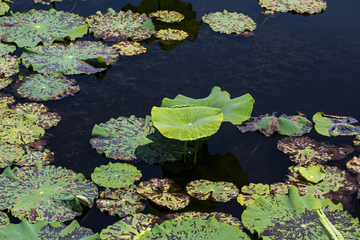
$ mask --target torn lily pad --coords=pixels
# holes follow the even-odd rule
[[[0,42],[0,56],[3,56],[13,52],[16,50],[16,46],[11,44],[8,44]]]
[[[175,11],[163,10],[158,10],[158,11],[150,13],[149,12],[149,16],[150,18],[154,17],[158,20],[169,23],[178,22],[182,21],[185,18],[183,14],[180,13]]]
[[[91,175],[91,179],[100,186],[114,188],[125,188],[129,186],[141,178],[142,175],[140,170],[139,170],[134,166],[130,164],[124,163],[111,163],[111,162],[107,165],[101,165],[100,167],[96,167],[94,171]]]
[[[246,185],[241,188],[241,193],[237,196],[237,200],[239,204],[245,207],[249,206],[249,205],[253,204],[258,197],[263,196],[265,197],[270,196],[270,188],[268,184],[264,184],[260,183],[257,184],[251,183],[248,185]]]
[[[134,41],[121,41],[116,44],[112,45],[113,48],[118,51],[120,55],[129,56],[139,55],[144,53],[148,50],[139,43]]]
[[[19,72],[19,69],[20,59],[16,56],[5,55],[0,57],[0,78],[9,77]]]
[[[11,166],[14,162],[18,162],[25,153],[25,151],[21,146],[9,144],[8,144],[5,143],[0,145],[0,168],[5,168],[3,167]]]
[[[50,46],[40,46],[32,48],[25,48],[21,56],[23,64],[27,67],[32,67],[33,70],[42,73],[62,72],[66,75],[79,74],[83,73],[88,74],[92,74],[106,70],[109,65],[113,65],[117,62],[119,55],[114,49],[100,42],[90,41],[75,41],[77,42],[72,42],[68,45],[60,43],[55,43]]]
[[[208,23],[211,29],[217,32],[228,34],[236,33],[237,34],[247,34],[244,32],[251,32],[256,29],[256,23],[252,19],[252,18],[242,13],[232,12],[227,12],[227,9],[222,12],[214,12],[206,14],[202,17],[203,22]]]
[[[146,181],[140,183],[137,188],[137,192],[142,196],[148,199],[158,205],[166,208],[172,210],[177,210],[185,208],[190,202],[190,198],[187,194],[183,193],[178,193],[181,191],[181,187],[171,180],[165,178],[161,179],[157,178],[153,178]]]
[[[156,32],[155,36],[158,38],[159,38],[164,41],[181,41],[187,38],[188,36],[188,35],[185,31],[181,30],[168,28],[169,29],[162,29]]]
[[[354,156],[353,158],[346,163],[346,166],[349,171],[356,174],[360,174],[360,157],[358,157]]]
[[[300,136],[305,134],[309,132],[312,128],[312,123],[303,116],[298,115],[292,116],[288,116],[283,114],[279,117],[275,116],[276,112],[271,115],[267,114],[256,117],[252,117],[241,125],[237,126],[239,130],[243,132],[252,131],[258,131],[267,137],[272,136],[275,132],[279,132],[281,135],[292,136]]]
[[[37,10],[33,9],[22,13],[18,12],[14,14],[10,11],[10,16],[0,18],[0,36],[4,42],[15,42],[20,47],[35,47],[38,43],[42,42],[44,46],[50,46],[55,40],[60,41],[67,39],[74,40],[82,36],[87,33],[88,27],[84,18],[76,14],[62,11],[56,11],[55,9],[45,10]]]
[[[54,153],[47,149],[43,150],[45,151],[29,151],[25,154],[17,161],[14,163],[18,166],[33,166],[37,164],[37,163],[41,163],[43,165],[47,165],[54,161]]]
[[[86,20],[89,26],[90,33],[94,33],[94,37],[101,38],[107,41],[126,41],[129,37],[134,41],[144,40],[151,37],[155,32],[155,28],[150,18],[145,15],[147,14],[133,13],[130,9],[126,12],[122,11],[116,12],[112,9],[110,7],[104,15],[99,11],[94,15],[89,16]]]
[[[202,179],[200,180],[194,180],[187,184],[186,188],[187,192],[190,196],[200,200],[209,200],[219,202],[227,202],[235,198],[239,194],[239,190],[233,183],[221,181],[214,182],[207,180]]]
[[[259,0],[259,5],[264,8],[272,11],[279,12],[288,12],[292,11],[303,14],[306,13],[311,14],[318,13],[325,10],[327,8],[327,4],[325,1],[321,0]]]
[[[60,73],[52,73],[50,74],[32,74],[29,76],[24,75],[26,74],[21,74],[18,79],[15,85],[14,84],[14,89],[19,96],[25,98],[32,100],[38,101],[57,100],[65,97],[69,95],[73,95],[81,90],[80,89],[79,85],[75,85],[76,83],[75,79],[70,79]]]
[[[120,217],[123,217],[141,212],[145,209],[145,204],[140,201],[144,199],[137,193],[135,184],[128,187],[121,189],[110,189],[108,188],[101,192],[100,193],[99,197],[96,202],[97,206],[102,212],[106,212],[112,216],[116,215]]]
[[[355,124],[359,123],[358,122],[357,120],[351,117],[338,116],[332,115],[327,115],[322,112],[318,112],[313,116],[313,120],[315,123],[315,130],[320,134],[326,136],[348,136],[359,135],[360,133],[360,126]]]

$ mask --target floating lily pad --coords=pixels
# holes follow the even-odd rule
[[[356,150],[359,151],[360,151],[360,135],[358,135],[354,138],[353,143],[353,145]]]
[[[111,162],[107,165],[101,165],[100,167],[96,167],[94,171],[91,175],[92,181],[93,181],[100,186],[114,188],[121,188],[128,187],[136,181],[140,179],[142,175],[140,170],[139,170],[134,166],[130,164],[124,163],[111,163]]]
[[[268,184],[264,184],[260,183],[257,184],[251,183],[248,185],[246,185],[241,188],[241,192],[237,197],[237,199],[238,203],[245,207],[249,206],[249,205],[253,204],[258,197],[263,196],[265,197],[270,196],[270,188]]]
[[[66,75],[79,74],[83,73],[87,74],[91,74],[103,71],[110,65],[114,65],[117,61],[119,56],[117,52],[112,48],[99,42],[91,41],[79,41],[75,42],[72,42],[68,45],[60,43],[56,43],[50,46],[40,46],[32,48],[25,48],[21,56],[23,64],[27,67],[31,66],[33,70],[42,73],[62,72]]]
[[[6,55],[15,51],[16,50],[16,46],[14,45],[4,43],[0,42],[0,56]]]
[[[147,50],[146,48],[141,45],[141,44],[134,41],[123,41],[116,44],[112,45],[113,48],[118,51],[120,55],[130,56],[142,54],[146,52]]]
[[[100,237],[102,239],[141,239],[140,237],[146,232],[152,229],[155,224],[155,222],[159,217],[149,214],[144,214],[138,213],[126,217],[121,220],[114,223],[114,224],[110,225],[105,229],[101,230]]]
[[[290,136],[300,136],[309,132],[312,127],[312,123],[304,117],[299,115],[293,116],[288,116],[283,114],[279,117],[275,117],[276,112],[271,115],[267,114],[265,115],[261,115],[258,117],[252,117],[240,126],[238,126],[238,129],[243,132],[252,131],[258,131],[267,137],[272,136],[276,131],[283,135]]]
[[[235,198],[239,194],[239,190],[233,183],[227,182],[222,181],[214,182],[207,180],[202,179],[200,180],[194,180],[187,184],[186,188],[187,192],[190,196],[200,200],[209,200],[219,202],[227,202]]]
[[[145,204],[140,200],[144,199],[137,193],[135,184],[125,189],[110,189],[108,188],[101,192],[100,193],[99,199],[97,199],[97,206],[102,212],[106,212],[110,215],[115,216],[113,215],[117,215],[120,217],[124,217],[131,214],[135,214],[141,212],[145,209]]]
[[[8,77],[6,78],[0,78],[0,89],[2,89],[6,87],[11,84],[12,80],[12,78]]]
[[[32,167],[14,168],[12,171],[8,166],[0,176],[0,209],[8,209],[14,217],[23,218],[28,218],[30,222],[42,221],[49,222],[57,220],[62,222],[73,218],[81,213],[80,200],[83,204],[85,201],[90,208],[93,204],[93,200],[97,195],[97,189],[96,185],[85,179],[84,174],[79,174],[61,167],[50,166],[43,166],[39,163]]]
[[[223,114],[223,122],[230,122],[235,125],[236,124],[240,124],[244,121],[250,118],[253,107],[255,101],[250,94],[245,94],[239,97],[230,100],[230,94],[226,91],[221,91],[221,87],[213,87],[209,96],[205,98],[199,99],[195,99],[179,94],[174,99],[164,98],[162,101],[161,107],[171,107],[175,106],[188,105],[203,106],[208,107],[219,108]]]
[[[346,166],[349,171],[356,174],[360,174],[360,157],[358,157],[354,156],[353,158],[346,163]]]
[[[327,8],[327,4],[325,1],[319,0],[259,0],[259,5],[264,8],[270,10],[277,12],[287,12],[294,11],[301,14],[306,13],[311,14],[318,13],[325,10]]]
[[[315,184],[319,182],[325,178],[326,174],[326,173],[323,168],[322,165],[313,165],[315,166],[303,167],[299,167],[299,172],[303,178],[305,178],[308,182],[315,183]]]
[[[183,14],[180,13],[175,11],[163,10],[158,10],[158,11],[150,13],[149,12],[149,16],[150,18],[154,17],[158,20],[169,23],[178,22],[182,21],[185,18]]]
[[[0,228],[1,228],[9,224],[10,224],[10,220],[6,213],[1,211],[0,214]]]
[[[181,30],[168,28],[169,29],[162,29],[156,32],[155,36],[158,38],[161,38],[161,40],[168,41],[181,41],[187,38],[188,36],[188,35],[185,31]]]
[[[19,72],[19,69],[20,59],[16,56],[5,55],[0,57],[0,77],[9,77]]]
[[[0,145],[0,168],[4,168],[5,167],[10,166],[15,162],[19,161],[19,160],[25,153],[24,149],[21,147],[17,145],[7,144],[5,143]]]
[[[38,101],[57,100],[65,97],[69,95],[73,95],[81,90],[80,89],[79,85],[75,85],[76,81],[74,79],[70,79],[64,76],[60,73],[54,73],[50,74],[32,74],[28,76],[21,74],[19,78],[14,87],[14,89],[19,96],[33,100]]]
[[[217,32],[228,34],[236,33],[237,34],[244,34],[245,31],[250,32],[256,29],[256,23],[252,19],[252,18],[242,13],[232,12],[228,12],[225,10],[222,12],[214,12],[207,14],[202,17],[203,22],[208,23],[211,29]]]
[[[18,166],[32,166],[37,164],[35,163],[40,163],[43,165],[47,165],[54,161],[54,153],[47,149],[46,148],[43,152],[41,151],[30,151],[22,156],[19,160],[14,163]]]
[[[6,13],[10,10],[10,8],[8,4],[4,2],[0,2],[0,15],[4,15]]]
[[[315,130],[320,134],[326,136],[348,136],[359,135],[360,133],[360,126],[354,125],[355,124],[359,122],[355,119],[350,117],[327,115],[322,112],[318,112],[313,116],[313,120],[316,124],[315,125]]]
[[[0,93],[0,115],[1,115],[9,110],[9,106],[13,104],[15,101],[14,97],[8,94],[6,94]]]
[[[66,38],[72,40],[82,36],[87,33],[88,27],[84,18],[76,14],[62,11],[56,11],[55,9],[45,10],[37,10],[33,9],[22,13],[18,12],[14,14],[10,11],[10,16],[0,18],[0,36],[4,42],[15,42],[20,47],[28,46],[31,47],[35,47],[38,43],[42,42],[44,46],[49,46],[56,40],[62,40]]]
[[[344,239],[356,239],[360,237],[360,227],[358,219],[354,219],[348,212],[342,210],[342,204],[335,205],[328,199],[318,199],[309,195],[301,197],[295,187],[289,187],[289,195],[278,195],[274,197],[260,197],[242,213],[242,219],[244,226],[253,233],[257,232],[263,240],[278,239],[302,239],[306,238],[310,239],[325,240],[329,239],[326,233],[326,228],[324,229],[314,211],[318,209],[322,210],[332,225],[343,235]]]
[[[172,210],[177,210],[185,208],[190,202],[190,198],[187,194],[179,193],[182,188],[173,181],[169,179],[163,178],[165,179],[152,178],[145,182],[140,183],[137,188],[137,192],[142,196],[148,199],[158,205],[166,208]]]
[[[86,20],[89,25],[90,33],[94,33],[94,36],[109,41],[126,41],[129,37],[134,41],[144,40],[151,37],[151,35],[155,33],[155,28],[150,18],[145,14],[133,13],[130,9],[126,12],[122,11],[116,12],[112,9],[110,7],[104,15],[99,11],[94,15],[89,16]]]

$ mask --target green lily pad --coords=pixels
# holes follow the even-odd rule
[[[199,99],[195,99],[179,94],[174,99],[164,98],[162,101],[161,107],[168,107],[186,105],[204,106],[207,107],[219,108],[223,114],[223,122],[230,122],[235,125],[240,124],[244,121],[250,118],[253,107],[255,101],[250,94],[245,94],[239,97],[230,100],[230,94],[226,91],[221,91],[221,88],[216,86],[213,87],[209,96],[205,98]]]
[[[0,57],[0,77],[9,77],[19,72],[19,69],[20,59],[16,56],[5,55]]]
[[[328,199],[318,199],[309,195],[300,197],[296,187],[290,187],[288,195],[278,195],[274,197],[260,197],[242,213],[242,219],[244,226],[253,233],[257,232],[263,240],[278,239],[307,239],[327,240],[329,239],[319,220],[314,211],[321,208],[330,222],[344,237],[344,239],[358,239],[360,236],[360,227],[358,219],[354,219],[348,212],[342,210],[342,204],[335,205]]]
[[[138,213],[126,217],[121,220],[114,223],[114,224],[110,225],[105,229],[101,230],[100,237],[102,239],[139,239],[146,232],[152,229],[158,217],[150,214],[144,214]]]
[[[74,79],[70,79],[64,76],[60,73],[53,73],[49,74],[32,74],[29,76],[24,75],[26,74],[21,74],[18,80],[13,88],[20,97],[27,98],[31,100],[39,101],[56,100],[63,98],[69,95],[73,95],[81,90],[80,89],[79,85],[75,85],[76,81]]]
[[[287,12],[294,11],[301,14],[306,13],[311,14],[318,13],[325,10],[327,8],[327,4],[325,1],[321,0],[259,0],[259,5],[264,8],[270,10],[277,12]]]
[[[0,93],[0,114],[3,111],[8,110],[10,105],[12,105],[15,101],[14,97],[8,94],[6,94]]]
[[[194,180],[187,184],[186,188],[187,192],[190,196],[200,200],[209,200],[219,202],[227,202],[235,198],[239,194],[239,190],[233,183],[221,181],[214,182],[207,180],[202,179],[200,180]]]
[[[228,12],[225,10],[222,12],[214,12],[206,14],[202,17],[203,22],[208,23],[211,29],[217,32],[228,34],[236,33],[237,34],[244,34],[244,32],[251,32],[256,29],[256,23],[252,19],[252,18],[242,13],[232,12]]]
[[[140,170],[139,170],[134,166],[130,164],[124,163],[111,163],[111,162],[107,165],[101,165],[100,167],[96,167],[94,171],[91,175],[92,181],[93,181],[100,186],[114,188],[121,188],[128,187],[136,181],[140,179],[142,175]]]
[[[45,151],[30,151],[22,156],[19,160],[14,163],[18,166],[32,166],[38,164],[36,163],[40,163],[43,165],[47,165],[54,161],[54,153],[47,149],[43,150]]]
[[[0,15],[4,15],[6,13],[10,10],[10,8],[8,4],[4,2],[0,2]]]
[[[208,107],[189,107],[177,108],[157,107],[153,107],[151,111],[151,116],[154,126],[159,130],[161,134],[168,138],[173,139],[184,141],[196,140],[203,138],[208,137],[216,133],[220,127],[223,119],[223,114],[221,113],[221,109]]]
[[[187,38],[188,36],[188,35],[185,31],[181,30],[168,28],[169,29],[162,29],[156,32],[155,36],[158,38],[159,38],[164,41],[181,41]]]
[[[16,46],[11,44],[8,44],[0,42],[0,56],[6,55],[15,51],[16,50]]]
[[[121,41],[123,42],[119,42],[116,44],[112,45],[113,48],[118,51],[120,55],[130,56],[143,54],[144,53],[148,50],[139,43],[134,41]]]
[[[346,163],[346,166],[349,171],[356,174],[360,174],[360,157],[358,157],[354,156],[353,158]]]
[[[58,41],[66,38],[72,40],[82,36],[87,33],[88,27],[84,18],[76,14],[62,11],[56,11],[55,9],[45,10],[37,10],[33,9],[22,13],[18,12],[14,14],[10,11],[10,16],[0,18],[0,35],[3,41],[8,42],[15,42],[20,47],[28,46],[31,47],[35,47],[38,43],[42,42],[44,46],[49,46],[56,40]]]
[[[268,184],[264,184],[260,183],[257,184],[251,183],[248,185],[246,185],[241,188],[241,193],[237,196],[237,200],[239,204],[245,207],[249,206],[249,205],[253,204],[258,197],[263,196],[265,197],[270,196],[270,188]]]
[[[146,39],[151,37],[155,32],[155,27],[150,18],[145,14],[133,13],[130,9],[126,12],[122,11],[116,12],[112,9],[110,7],[104,15],[99,11],[94,15],[89,16],[86,20],[88,24],[90,29],[90,33],[94,33],[94,36],[109,41],[126,41],[129,37],[134,41],[138,41]]]
[[[107,69],[108,65],[113,65],[117,62],[119,55],[114,49],[100,42],[90,41],[75,41],[77,42],[72,42],[68,45],[60,43],[55,43],[50,46],[40,46],[32,48],[25,48],[21,56],[23,64],[27,67],[31,66],[33,70],[42,73],[62,72],[66,75],[79,74],[83,73],[90,74],[100,72]]]
[[[359,122],[355,119],[350,117],[337,116],[331,115],[327,115],[322,112],[318,112],[313,116],[313,120],[315,123],[315,130],[320,134],[326,136],[348,136],[359,135],[360,133],[360,126],[353,125]]]
[[[158,20],[169,23],[178,22],[182,21],[185,18],[183,14],[180,13],[175,11],[163,10],[158,10],[158,11],[150,13],[149,12],[149,16],[150,18],[154,17]]]
[[[6,213],[4,212],[0,212],[0,228],[1,228],[9,224],[10,224],[10,220]]]
[[[81,214],[80,199],[86,198],[90,206],[93,205],[93,200],[97,195],[97,189],[96,185],[86,180],[83,174],[79,174],[61,167],[50,166],[43,166],[39,163],[32,167],[14,168],[12,171],[8,166],[0,176],[0,209],[7,209],[14,217],[23,218],[28,218],[30,222],[42,221],[51,222],[56,220],[61,221],[69,220]]]
[[[305,178],[308,182],[315,183],[315,184],[319,182],[325,178],[326,174],[326,173],[323,168],[322,165],[313,165],[315,166],[303,167],[299,167],[299,172],[303,178]]]
[[[0,78],[0,89],[2,89],[6,87],[11,84],[12,80],[12,78],[8,77],[4,78]]]
[[[173,181],[169,179],[164,178],[164,179],[153,178],[146,181],[140,183],[137,188],[137,192],[142,196],[148,199],[158,205],[171,210],[177,210],[185,208],[190,202],[190,198],[187,194],[179,193],[182,188]]]
[[[144,199],[137,193],[135,184],[125,189],[110,189],[108,188],[101,192],[100,193],[99,198],[96,202],[98,208],[103,212],[107,212],[108,214],[113,216],[116,215],[120,217],[124,217],[128,215],[135,214],[141,212],[145,209],[145,204],[140,200]]]
[[[5,167],[10,166],[15,162],[19,161],[19,160],[25,153],[24,149],[21,147],[17,145],[7,144],[6,143],[0,145],[0,168],[4,168]]]

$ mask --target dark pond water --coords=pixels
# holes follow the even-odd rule
[[[359,29],[360,17],[360,2],[356,0],[339,1],[331,0],[327,1],[328,7],[323,13],[309,16],[286,14],[276,14],[274,18],[268,18],[260,13],[262,9],[256,0],[192,0],[192,12],[201,26],[193,35],[192,41],[187,41],[170,50],[157,42],[149,41],[143,44],[148,49],[146,54],[132,57],[121,56],[116,65],[100,76],[73,76],[80,86],[82,92],[72,97],[68,97],[58,101],[50,101],[43,103],[53,111],[58,112],[62,117],[60,124],[46,132],[53,135],[48,146],[55,154],[54,165],[65,167],[84,174],[89,179],[94,168],[115,161],[103,157],[90,147],[89,140],[93,126],[113,118],[134,115],[138,117],[149,115],[152,106],[160,106],[163,97],[174,98],[178,93],[195,98],[206,97],[214,85],[228,91],[233,98],[249,92],[256,101],[252,116],[275,112],[291,115],[298,111],[304,112],[310,120],[318,110],[328,114],[351,116],[360,120],[359,101],[360,77],[360,33]],[[231,158],[237,159],[243,170],[243,178],[236,177],[241,173],[232,170],[231,174],[240,184],[257,183],[272,183],[284,180],[288,167],[295,164],[284,154],[279,152],[276,148],[277,139],[266,138],[256,133],[242,133],[232,124],[223,124],[220,129],[208,142],[208,150],[211,155],[219,154]],[[211,30],[208,25],[200,22],[204,14],[225,9],[249,15],[259,25],[253,37],[234,36],[217,33]],[[129,1],[109,0],[56,3],[56,10],[71,11],[87,18],[98,10],[105,12],[108,7],[112,7],[115,11],[121,10]],[[101,213],[96,207],[92,207],[83,217],[81,224],[97,232],[120,219]],[[220,211],[232,214],[240,219],[243,209],[235,200],[228,203],[205,206],[195,206],[190,210]],[[155,177],[180,177],[171,174],[158,166],[148,165],[141,162],[132,163],[142,171],[142,181]],[[34,3],[28,0],[10,3],[13,12],[35,9],[48,9],[52,7]],[[352,144],[352,137],[327,138],[318,134],[313,130],[307,135],[319,141],[328,141],[333,144]],[[354,193],[350,214],[360,217],[360,205]],[[330,163],[344,169],[346,161],[360,153],[356,151],[346,159]],[[147,203],[144,213],[160,214]],[[197,177],[192,173],[187,173],[186,179]],[[129,2],[133,6],[138,6],[140,0]],[[90,35],[81,40],[96,40]],[[21,72],[29,74],[28,70],[22,66]],[[10,87],[0,92],[11,93]],[[19,49],[14,53],[19,56],[23,49]],[[21,103],[27,100],[17,99]]]

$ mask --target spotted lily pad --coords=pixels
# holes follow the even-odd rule
[[[317,13],[323,11],[327,8],[327,4],[325,1],[321,0],[259,0],[259,5],[264,8],[270,10],[277,12],[287,12],[294,11],[301,14],[306,13],[312,14]]]
[[[76,81],[74,79],[70,79],[64,76],[60,73],[53,73],[49,74],[32,74],[29,76],[22,74],[20,76],[14,87],[14,89],[19,96],[33,100],[38,101],[57,100],[65,97],[69,95],[73,95],[81,90],[80,89],[79,85],[75,85]]]
[[[21,56],[23,64],[27,67],[31,66],[33,70],[42,73],[62,72],[66,75],[79,74],[83,73],[87,74],[91,74],[103,71],[110,65],[114,65],[118,59],[118,53],[112,48],[99,42],[91,41],[78,41],[76,42],[72,42],[68,45],[60,43],[56,43],[50,46],[40,46],[32,48],[25,48]]]
[[[163,178],[165,179],[152,178],[145,182],[140,183],[137,188],[137,192],[142,196],[148,199],[158,205],[166,208],[172,210],[177,210],[185,208],[190,202],[190,198],[187,194],[179,193],[182,188],[173,181],[169,179]]]
[[[110,215],[115,216],[113,215],[117,215],[120,217],[124,217],[131,214],[135,214],[141,212],[145,209],[145,204],[140,200],[144,199],[137,193],[135,184],[125,189],[110,189],[108,188],[101,192],[99,198],[96,202],[97,206],[102,212],[106,212]]]
[[[214,182],[207,180],[202,179],[200,180],[194,180],[187,184],[186,188],[187,192],[190,196],[200,200],[210,200],[218,202],[227,202],[235,198],[239,194],[239,190],[233,183],[221,181]]]
[[[29,151],[25,154],[17,161],[14,163],[18,166],[32,166],[37,164],[35,163],[40,163],[43,165],[47,165],[54,161],[54,153],[47,149],[43,150],[45,151]]]
[[[245,31],[250,32],[256,29],[256,23],[252,19],[252,18],[242,13],[232,12],[228,12],[225,10],[222,12],[214,12],[207,14],[202,17],[203,22],[208,23],[211,29],[217,32],[228,34],[236,33],[237,34],[244,34]]]
[[[19,160],[25,153],[24,149],[21,147],[17,145],[7,144],[6,143],[0,145],[0,168],[4,168],[5,167],[10,166],[15,162],[19,161]]]
[[[93,200],[97,195],[97,189],[96,185],[85,179],[84,174],[79,174],[61,167],[50,166],[43,166],[39,163],[32,167],[14,168],[12,171],[8,166],[0,176],[0,210],[8,209],[14,217],[23,218],[28,218],[30,222],[42,221],[49,222],[57,220],[62,222],[73,218],[81,213],[81,208],[80,203],[86,203],[89,207],[93,205]]]
[[[318,112],[313,116],[313,120],[315,123],[315,130],[320,134],[326,136],[348,136],[359,135],[360,133],[360,126],[356,125],[359,122],[355,119],[350,117],[327,115],[322,112]]]
[[[146,48],[141,45],[141,44],[134,41],[123,41],[116,44],[112,45],[113,48],[118,51],[120,55],[130,56],[142,54],[146,52],[147,50]]]
[[[5,2],[0,2],[0,15],[3,15],[9,11],[10,9],[9,5]]]
[[[241,193],[237,196],[237,200],[241,205],[246,207],[254,203],[257,198],[261,196],[267,197],[265,196],[270,196],[270,189],[268,184],[264,184],[260,183],[257,184],[251,183],[248,185],[246,185],[241,188]]]
[[[19,69],[20,59],[16,56],[5,55],[0,57],[0,77],[9,77],[19,72]]]
[[[188,35],[185,31],[181,30],[168,28],[169,29],[162,29],[156,32],[155,36],[158,38],[161,38],[161,40],[168,41],[180,41],[185,39],[189,36]]]
[[[349,171],[356,174],[360,174],[360,157],[358,157],[354,156],[353,158],[346,163],[346,166]]]
[[[356,150],[359,151],[360,151],[360,135],[358,135],[354,138],[353,143],[353,145]]]
[[[169,23],[178,22],[182,21],[185,18],[183,14],[180,13],[175,11],[163,10],[158,10],[158,11],[150,13],[149,12],[149,16],[150,18],[154,17],[158,20]]]
[[[133,13],[130,9],[126,12],[122,11],[116,12],[112,9],[110,7],[104,15],[99,11],[94,15],[89,16],[86,20],[89,25],[90,31],[95,37],[103,39],[109,41],[126,41],[129,37],[134,41],[144,40],[151,37],[154,33],[155,28],[150,18],[145,14]]]
[[[15,51],[16,50],[16,46],[14,45],[4,43],[0,42],[0,56],[6,55]]]
[[[130,164],[124,163],[111,163],[111,162],[107,165],[101,165],[100,167],[96,167],[94,171],[91,175],[92,180],[97,184],[104,187],[117,188],[121,188],[128,187],[136,181],[140,179],[142,175],[140,170],[139,170],[134,166]]]
[[[6,78],[0,78],[0,89],[2,89],[6,87],[11,84],[12,80],[12,78],[8,77]]]
[[[6,213],[4,212],[0,212],[0,228],[1,228],[9,224],[10,224],[10,220]]]
[[[315,183],[315,184],[318,183],[325,178],[326,174],[326,173],[323,168],[322,165],[313,165],[315,166],[303,167],[299,166],[299,172],[303,178],[305,178],[308,182]]]

